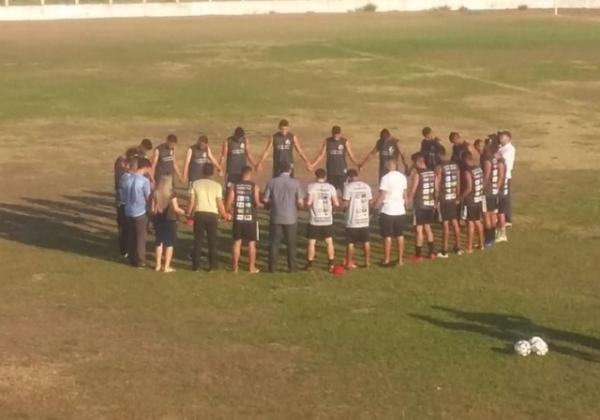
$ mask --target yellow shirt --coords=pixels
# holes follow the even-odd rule
[[[193,182],[191,187],[191,191],[194,195],[195,199],[194,206],[194,212],[205,212],[218,214],[218,210],[217,201],[223,197],[222,186],[218,183],[210,179],[200,179]]]

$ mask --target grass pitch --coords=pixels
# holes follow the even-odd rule
[[[600,21],[591,13],[558,17],[542,12],[481,13],[454,13],[314,15],[28,23],[3,23],[0,27],[0,93],[0,274],[0,417],[6,419],[202,419],[206,418],[473,419],[597,419],[600,414],[600,287],[598,282],[600,194],[600,112]],[[389,127],[401,140],[405,154],[417,149],[421,126],[431,125],[442,138],[455,129],[471,140],[498,129],[511,129],[518,152],[514,181],[515,226],[510,232],[510,242],[478,254],[394,270],[375,268],[334,278],[322,271],[286,275],[233,275],[225,268],[212,275],[190,273],[184,254],[190,245],[189,231],[181,225],[175,276],[131,269],[116,260],[111,166],[116,155],[145,136],[157,141],[174,131],[181,141],[178,157],[199,131],[207,133],[214,148],[239,124],[248,130],[256,154],[281,117],[287,117],[312,158],[332,124],[340,124],[361,157],[371,147],[380,128]],[[509,351],[514,340],[541,334],[551,344],[548,357],[519,359]],[[374,183],[375,163],[365,170],[368,182]],[[223,239],[223,267],[227,266],[228,239]]]

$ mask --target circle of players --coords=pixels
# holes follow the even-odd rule
[[[507,241],[506,229],[511,217],[511,179],[515,156],[510,131],[499,131],[471,144],[455,132],[450,133],[451,154],[428,126],[424,128],[420,151],[412,155],[409,164],[401,150],[399,142],[387,129],[383,129],[372,150],[360,161],[356,159],[350,144],[339,126],[333,126],[330,137],[324,140],[315,159],[309,160],[286,120],[281,120],[258,160],[250,153],[250,140],[239,126],[223,144],[219,159],[215,158],[206,136],[200,134],[196,143],[189,147],[181,171],[175,158],[176,136],[171,134],[155,150],[149,138],[129,149],[115,161],[115,182],[120,253],[132,266],[145,267],[146,237],[151,222],[155,231],[156,271],[173,272],[171,265],[177,234],[178,216],[186,217],[194,232],[194,247],[190,254],[193,270],[217,268],[217,228],[220,218],[232,222],[232,265],[235,272],[239,270],[242,243],[248,247],[249,272],[257,273],[258,208],[267,208],[269,212],[269,248],[268,271],[276,271],[280,245],[283,240],[287,247],[288,272],[295,271],[298,209],[308,208],[306,269],[312,269],[317,241],[325,242],[329,270],[336,273],[356,268],[355,245],[362,245],[364,268],[371,265],[370,229],[371,215],[377,212],[384,253],[381,266],[403,266],[404,232],[412,223],[415,230],[415,252],[410,259],[416,263],[425,259],[448,258],[451,233],[454,253],[460,255]],[[334,210],[345,213],[346,254],[342,264],[334,265]],[[360,177],[360,172],[375,154],[379,157],[379,185],[376,195]],[[309,184],[305,195],[294,175],[294,151],[298,154],[309,171],[314,171],[315,181]],[[263,192],[252,180],[254,171],[260,171],[269,154],[273,161],[273,175]],[[173,185],[175,176],[190,189],[187,208],[180,207]],[[442,224],[440,250],[436,253],[432,225],[438,221]],[[220,183],[212,179],[216,173],[226,178],[225,191]],[[466,247],[461,246],[461,229],[466,225]],[[409,223],[407,209],[412,207],[412,219]],[[326,169],[316,168],[324,158]],[[348,167],[348,159],[357,169]]]

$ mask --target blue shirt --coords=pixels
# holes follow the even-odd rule
[[[128,217],[138,217],[146,214],[147,202],[151,192],[151,188],[149,180],[143,175],[125,173],[120,180],[120,196],[121,200],[125,206],[125,215]]]

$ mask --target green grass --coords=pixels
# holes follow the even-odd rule
[[[600,30],[593,14],[554,18],[544,11],[507,13],[466,13],[368,14],[179,19],[155,19],[7,24],[0,27],[1,68],[0,197],[0,417],[4,419],[198,419],[202,418],[477,419],[597,419],[599,411],[600,345],[598,262],[600,255],[599,146],[600,56],[597,52]],[[290,118],[311,158],[332,124],[340,123],[362,157],[383,125],[392,128],[408,154],[417,148],[420,128],[431,124],[441,137],[456,128],[471,140],[504,127],[513,130],[518,157],[514,180],[515,227],[509,231],[510,242],[474,255],[390,270],[376,267],[333,278],[320,267],[309,273],[250,276],[228,272],[229,226],[221,226],[221,270],[211,275],[191,273],[185,255],[191,244],[190,231],[181,225],[175,275],[167,276],[128,268],[115,259],[111,162],[123,150],[147,135],[157,142],[172,130],[182,139],[179,158],[198,131],[207,132],[214,148],[239,123],[251,134],[255,154],[281,117]],[[549,340],[550,352],[545,358],[519,358],[510,351],[515,340],[539,334]],[[365,169],[365,179],[374,182],[375,164]],[[374,227],[375,262],[382,249]],[[265,263],[267,240],[261,242],[261,266]],[[407,255],[412,254],[413,234],[407,236]],[[299,175],[305,182],[310,176],[301,168]]]

